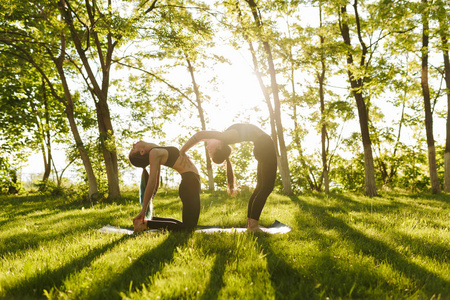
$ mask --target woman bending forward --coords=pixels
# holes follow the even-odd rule
[[[257,181],[255,190],[251,196],[248,204],[247,225],[248,230],[253,231],[263,231],[262,227],[259,226],[258,221],[267,198],[273,189],[276,177],[277,167],[277,160],[275,148],[273,141],[270,136],[255,125],[247,124],[234,124],[222,132],[216,131],[199,131],[192,136],[180,150],[180,155],[185,156],[186,152],[193,146],[201,141],[207,141],[207,149],[210,156],[214,163],[220,164],[226,161],[227,165],[227,177],[228,191],[231,195],[235,193],[234,176],[229,157],[231,150],[229,145],[246,141],[251,141],[254,145],[253,153],[257,162]]]

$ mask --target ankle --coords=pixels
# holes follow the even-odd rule
[[[250,218],[248,218],[247,223],[247,228],[254,228],[259,226],[258,221],[258,220]]]

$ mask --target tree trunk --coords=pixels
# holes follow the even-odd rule
[[[255,75],[257,79],[262,92],[269,112],[269,119],[271,131],[271,137],[274,143],[277,159],[277,164],[279,169],[281,165],[281,161],[279,149],[277,141],[278,140],[274,113],[268,89],[266,85],[265,85],[263,81],[261,72],[259,70],[259,66],[258,62],[253,45],[248,35],[244,31],[243,36],[246,41],[247,41],[252,58]],[[241,12],[239,8],[239,1],[236,2],[236,7],[238,11],[238,15],[240,23],[243,27],[243,20],[242,22]]]
[[[325,102],[324,89],[326,70],[325,57],[321,52],[321,66],[322,68],[320,74],[318,74],[319,92],[320,103],[321,121],[321,144],[322,168],[322,177],[324,181],[324,185],[325,193],[328,194],[329,192],[329,185],[328,162],[328,149],[327,144],[328,138],[326,123],[327,118],[325,114]],[[322,28],[322,14],[321,3],[319,4],[320,18],[320,28]],[[324,36],[320,33],[320,44],[322,49],[324,42]]]
[[[424,10],[422,16],[423,33],[422,34],[422,56],[421,83],[424,103],[426,135],[428,150],[428,159],[431,191],[434,195],[440,193],[440,184],[437,172],[435,148],[433,132],[433,124],[431,107],[430,94],[428,82],[428,56],[429,34],[429,21],[428,10]],[[426,4],[428,0],[422,0],[422,3]]]
[[[90,159],[86,150],[84,146],[75,121],[74,114],[74,108],[73,101],[67,81],[65,75],[63,67],[63,63],[65,58],[65,39],[64,35],[61,35],[61,49],[60,56],[54,60],[58,73],[60,77],[65,96],[65,100],[64,102],[66,109],[66,115],[68,119],[70,128],[74,137],[75,142],[79,153],[83,163],[88,181],[89,191],[89,199],[95,199],[98,194],[98,189],[96,179]]]
[[[321,130],[321,141],[322,171],[322,177],[324,181],[324,185],[325,193],[329,194],[329,186],[328,163],[328,158],[327,135],[328,137],[326,123],[324,93],[324,83],[325,73],[324,62],[321,63],[323,67],[322,72],[319,77],[319,96],[320,100],[321,122],[322,123]]]
[[[43,182],[47,181],[51,173],[52,154],[51,141],[51,133],[49,128],[50,121],[48,104],[46,91],[45,88],[45,82],[43,82],[43,95],[45,112],[45,120],[46,126],[43,130],[43,141],[46,139],[46,142],[43,142],[44,148],[43,150],[44,160],[44,169]]]
[[[365,193],[371,197],[377,195],[375,179],[375,174],[371,143],[368,124],[368,113],[362,93],[363,83],[362,79],[358,79],[352,72],[350,68],[348,69],[348,75],[354,97],[356,101],[358,112],[361,133],[364,152],[365,180]],[[347,12],[345,6],[341,7],[341,12],[344,17],[340,24],[341,34],[344,40],[345,44],[351,48],[351,44],[349,28],[345,19]],[[348,68],[353,64],[353,57],[350,50],[347,53],[347,62]],[[360,67],[364,67],[364,57],[368,51],[361,40],[363,51],[361,63]],[[356,1],[355,3],[355,12],[356,10]]]
[[[99,130],[100,142],[105,165],[108,183],[108,198],[115,199],[120,198],[120,193],[118,171],[117,156],[114,138],[114,132],[112,128],[111,120],[108,106],[106,100],[101,100],[96,103],[97,121]]]
[[[206,130],[206,122],[204,116],[204,114],[201,103],[202,105],[201,97],[195,78],[193,68],[189,59],[186,54],[186,59],[188,66],[189,73],[190,73],[193,86],[196,97],[197,107],[201,124],[201,126],[202,130]],[[204,148],[207,166],[208,185],[209,191],[214,191],[214,179],[212,165],[206,146],[206,143],[204,143]]]
[[[322,179],[324,177],[321,177],[318,187],[315,183],[314,175],[311,171],[311,168],[307,164],[304,158],[304,156],[300,138],[299,133],[300,128],[297,119],[298,119],[297,114],[296,94],[295,85],[294,75],[295,71],[294,66],[291,62],[290,66],[291,76],[290,80],[293,98],[292,105],[292,120],[294,124],[294,129],[293,140],[296,145],[299,152],[299,158],[301,166],[304,171],[303,174],[307,181],[311,190],[320,191],[321,187]],[[291,50],[290,48],[289,55],[292,63],[293,59]]]
[[[45,188],[45,185],[51,173],[51,164],[52,160],[51,149],[51,134],[49,128],[49,122],[48,103],[45,90],[45,80],[43,80],[42,85],[42,99],[44,106],[44,118],[41,117],[33,101],[30,101],[30,106],[33,113],[35,117],[39,135],[41,152],[43,157],[44,167],[44,173],[42,179],[43,184],[42,188]],[[45,119],[46,127],[43,123]]]
[[[444,155],[444,164],[445,168],[444,175],[444,192],[450,193],[450,63],[449,58],[447,32],[442,30],[441,33],[441,37],[443,53],[444,63],[444,76],[446,84],[447,92],[447,109],[446,132],[446,141]]]
[[[357,103],[359,119],[360,127],[362,138],[364,153],[365,179],[365,193],[369,196],[376,196],[377,194],[376,186],[375,181],[375,174],[371,143],[369,132],[368,121],[368,115],[364,100],[362,94],[356,91],[354,86],[354,89],[353,93]],[[353,76],[349,74],[349,79]]]
[[[267,59],[271,81],[271,85],[274,104],[274,113],[278,143],[280,156],[280,160],[279,169],[283,184],[283,192],[288,195],[292,194],[291,180],[290,178],[289,163],[287,157],[287,150],[284,139],[284,132],[281,120],[281,108],[279,96],[278,86],[276,78],[276,73],[273,61],[272,53],[271,48],[269,42],[262,39],[262,43],[267,56]],[[257,6],[254,0],[246,0],[250,7],[251,8],[255,23],[258,28],[262,28],[262,21],[258,12]]]
[[[266,52],[268,56],[269,68],[271,79],[271,84],[273,96],[274,104],[274,113],[278,140],[280,156],[281,163],[280,164],[280,174],[282,179],[283,185],[283,190],[284,194],[288,195],[292,194],[291,180],[290,177],[289,164],[287,156],[287,150],[284,138],[284,130],[282,125],[281,116],[281,107],[279,98],[278,85],[276,79],[276,75],[271,51],[270,46],[268,42],[263,42]]]
[[[278,140],[277,135],[274,113],[267,86],[264,84],[261,73],[260,74],[258,63],[253,46],[250,40],[246,37],[249,45],[249,49],[252,55],[252,58],[254,69],[255,74],[262,92],[263,92],[264,97],[269,113],[269,118],[271,130],[271,136],[274,142],[276,151],[278,166],[280,166],[280,157],[278,145],[277,140]]]
[[[89,199],[95,199],[98,195],[98,189],[96,179],[90,159],[88,154],[85,148],[79,133],[77,127],[74,116],[74,110],[73,103],[70,99],[66,106],[66,113],[72,133],[79,153],[83,163],[88,181],[89,191]]]
[[[109,31],[106,36],[106,42],[107,48],[106,53],[102,53],[103,44],[98,37],[98,33],[95,29],[90,32],[94,41],[96,47],[100,68],[101,66],[102,77],[101,86],[97,81],[95,74],[90,65],[86,53],[90,48],[84,49],[78,32],[75,27],[71,10],[66,4],[65,0],[59,0],[59,6],[62,16],[70,31],[73,43],[80,58],[87,75],[86,82],[91,93],[96,106],[97,119],[99,131],[100,142],[104,159],[108,182],[108,197],[112,199],[119,198],[120,196],[119,178],[116,148],[114,138],[114,133],[107,101],[108,94],[110,69],[112,61],[112,54],[117,42],[112,42],[112,35]],[[91,6],[88,0],[85,4],[90,23],[95,25],[95,7]]]

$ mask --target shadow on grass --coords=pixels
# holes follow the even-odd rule
[[[200,248],[205,255],[210,256],[214,256],[214,264],[209,272],[210,276],[203,293],[199,298],[204,300],[215,299],[220,299],[220,292],[225,286],[224,278],[227,268],[232,264],[235,266],[236,270],[230,270],[230,272],[235,272],[238,267],[238,261],[241,249],[239,245],[240,241],[248,239],[247,233],[223,233],[207,234],[201,233],[196,240],[196,247]]]
[[[108,286],[103,286],[101,285],[89,292],[89,299],[122,299],[121,293],[126,293],[141,288],[143,284],[150,285],[150,277],[151,277],[164,268],[165,264],[171,262],[178,247],[181,247],[186,244],[192,234],[184,232],[178,233],[173,232],[168,234],[168,237],[160,244],[149,251],[142,249],[144,253],[132,263],[129,267],[122,271],[117,273],[115,277],[108,283]]]
[[[400,194],[399,197],[406,197],[412,199],[427,200],[431,200],[450,205],[450,196],[449,198],[448,194],[442,193],[440,194]]]
[[[224,282],[223,278],[229,259],[227,256],[220,253],[217,253],[215,261],[210,273],[211,274],[209,282],[206,288],[205,287],[205,292],[201,295],[200,299],[206,300],[213,299],[218,299],[219,294],[220,290],[224,287]]]
[[[338,208],[354,201],[350,201],[344,196],[337,197],[342,203],[336,206],[328,207],[320,205],[312,204],[295,196],[291,196],[292,201],[298,205],[304,210],[316,217],[320,222],[320,226],[327,230],[333,230],[338,232],[338,238],[352,243],[354,253],[359,253],[374,258],[377,263],[386,263],[393,269],[410,279],[416,287],[420,289],[429,297],[439,294],[445,297],[449,296],[450,286],[450,282],[446,280],[434,273],[413,262],[383,242],[369,237],[345,223],[342,219],[332,216],[331,213],[335,211],[345,212],[347,210]],[[386,287],[385,291],[395,291],[400,292],[398,286],[389,286],[389,283],[385,282]],[[319,240],[325,238],[316,231],[310,238]],[[401,295],[411,295],[417,291],[411,290]],[[377,282],[376,278],[371,279],[367,277],[367,281]],[[342,291],[339,296],[344,296],[348,291]],[[336,276],[346,276],[346,274],[341,273],[337,273]],[[342,282],[343,279],[336,278],[336,282]],[[330,297],[335,292],[328,290]],[[393,203],[394,207],[404,204]],[[382,208],[387,209],[392,206],[386,205]],[[325,268],[322,272],[329,272]],[[371,275],[367,274],[369,276],[378,276],[375,274]],[[368,295],[357,295],[363,297]],[[370,285],[365,288],[372,288]],[[362,204],[364,207],[368,204]],[[362,294],[365,291],[361,290]]]
[[[67,240],[68,237],[94,229],[98,229],[100,224],[107,224],[114,220],[114,211],[121,212],[119,207],[106,214],[102,214],[98,211],[82,213],[76,213],[79,211],[74,209],[74,214],[71,215],[57,216],[58,212],[54,214],[47,214],[42,218],[38,217],[30,218],[35,220],[28,230],[1,239],[2,245],[0,245],[0,256],[11,254],[20,255],[20,252],[25,250],[29,251],[37,248],[48,242],[53,242],[56,240]],[[25,220],[16,220],[17,226],[25,230],[24,222],[31,219]],[[53,229],[54,224],[64,224],[64,226],[59,226],[59,230]]]
[[[410,236],[398,231],[392,232],[392,236],[396,238],[402,245],[407,246],[414,255],[420,255],[425,256],[433,260],[446,261],[450,256],[450,243],[439,243],[427,241],[422,240],[422,239]]]
[[[336,203],[332,204],[326,203],[322,206],[318,205],[315,206],[325,208],[329,211],[336,212],[347,212],[351,211],[356,212],[370,212],[375,211],[380,212],[387,211],[391,212],[409,206],[405,203],[403,203],[393,199],[390,199],[384,203],[378,203],[380,202],[375,200],[378,198],[371,199],[361,195],[361,198],[364,198],[364,201],[359,201],[355,200],[350,197],[343,194],[316,194],[312,197],[322,200],[331,202],[335,201]],[[296,197],[296,196],[290,197],[293,201]],[[298,206],[303,204],[297,201]]]
[[[16,298],[20,295],[25,299],[31,298],[34,299],[42,297],[42,291],[45,289],[49,291],[54,287],[61,286],[66,278],[73,274],[90,265],[92,261],[124,241],[130,237],[128,236],[122,236],[122,237],[106,245],[95,248],[86,253],[84,256],[74,259],[62,266],[53,270],[45,270],[21,281],[12,287],[4,287],[7,295]],[[28,295],[29,291],[34,291],[34,294]]]
[[[42,217],[55,215],[65,211],[79,209],[82,207],[89,208],[91,204],[87,203],[82,203],[78,200],[70,199],[66,199],[63,197],[53,197],[41,195],[25,195],[21,196],[0,196],[0,202],[3,208],[0,215],[6,219],[0,221],[0,227],[6,224],[19,220],[23,220],[24,217],[35,219],[42,218]],[[41,214],[31,215],[45,210],[45,212]]]
[[[321,297],[316,293],[314,280],[305,274],[300,272],[294,268],[293,269],[292,262],[287,261],[276,253],[284,250],[280,249],[273,249],[270,237],[263,236],[257,240],[266,255],[268,270],[273,287],[275,290],[275,299],[317,299]]]

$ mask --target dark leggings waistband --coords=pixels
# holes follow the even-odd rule
[[[181,173],[182,180],[183,179],[193,177],[200,179],[200,178],[199,174],[196,173],[192,171],[186,171],[188,172]]]

